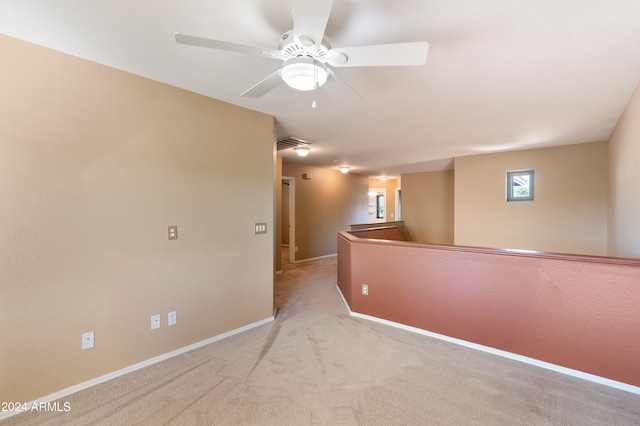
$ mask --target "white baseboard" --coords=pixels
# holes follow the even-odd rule
[[[351,317],[352,316],[402,329],[419,334],[489,353],[514,360],[547,369],[567,375],[607,386],[640,395],[640,387],[613,380],[539,360],[521,355],[498,349],[455,338],[395,322],[363,314],[352,312],[343,295],[339,287],[336,287]]]
[[[294,262],[291,263],[302,263],[312,261],[319,260],[332,257],[336,257],[337,255],[337,253],[333,253],[335,254],[331,254],[317,257],[299,260],[295,260]]]
[[[207,339],[158,356],[124,368],[90,380],[70,387],[30,402],[25,405],[31,407],[36,404],[51,402],[72,394],[140,369],[185,353],[251,329],[269,323],[275,319],[275,311],[273,316],[265,319],[230,331]],[[0,412],[0,420],[7,418],[20,413],[19,410],[14,412]]]
[[[349,305],[346,300],[338,285],[336,285],[336,288],[347,310],[350,316],[351,314],[352,316],[352,312]]]

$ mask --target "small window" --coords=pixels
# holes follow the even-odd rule
[[[532,201],[534,194],[534,170],[524,170],[522,171],[511,171],[507,172],[507,201]]]
[[[385,205],[385,196],[382,194],[378,194],[376,197],[376,202],[377,206],[376,213],[376,218],[379,219],[384,219],[385,217],[384,207]]]

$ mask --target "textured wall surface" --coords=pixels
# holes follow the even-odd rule
[[[454,244],[454,170],[448,170],[435,172],[411,173],[402,175],[402,219],[405,223],[406,237],[411,241],[432,244]]]
[[[351,173],[343,174],[337,170],[283,162],[283,176],[295,178],[294,209],[295,243],[290,243],[299,250],[293,253],[296,261],[337,254],[336,239],[336,232],[348,229],[350,224],[367,222],[367,203],[368,177]],[[311,174],[311,180],[302,179],[302,174]]]
[[[29,401],[269,317],[273,315],[274,132],[273,117],[234,106],[87,61],[0,35],[3,65],[0,69],[0,217],[0,401]],[[95,348],[81,351],[82,333],[95,331]],[[268,234],[254,235],[255,222],[268,223]],[[169,241],[167,227],[178,225],[178,240]],[[161,316],[161,327],[151,331],[150,320],[155,313]],[[167,317],[170,311],[177,311],[177,325],[167,327]]]
[[[407,241],[403,233],[398,226],[387,226],[386,227],[355,230],[348,231],[350,234],[356,236],[360,238],[381,239],[386,240],[403,241]]]
[[[607,188],[608,170],[606,141],[548,148],[487,154],[455,158],[455,245],[520,249],[607,256]],[[506,202],[506,171],[534,169],[534,201]]]
[[[640,123],[640,91],[637,87],[609,140],[609,184],[608,255],[613,256],[633,258],[640,258]]]
[[[595,257],[513,253],[491,249],[475,249],[425,245],[385,241],[360,240],[346,233],[341,233],[339,247],[350,255],[347,260],[339,253],[339,270],[345,268],[339,276],[341,292],[349,292],[352,311],[392,321],[495,348],[640,387],[640,372],[637,361],[640,357],[640,261]],[[365,282],[368,286],[369,296],[362,296],[360,287]]]

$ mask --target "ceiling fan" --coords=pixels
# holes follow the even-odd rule
[[[292,88],[303,91],[315,90],[323,85],[331,77],[339,78],[329,66],[338,67],[402,66],[423,65],[427,60],[428,42],[417,42],[338,48],[331,48],[324,34],[334,0],[295,0],[291,13],[294,28],[282,34],[277,50],[175,33],[175,38],[177,43],[282,60],[282,66],[271,74],[241,94],[241,96],[256,98],[260,97],[284,82]]]

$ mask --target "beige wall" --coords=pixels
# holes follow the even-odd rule
[[[405,174],[401,175],[402,187],[402,219],[405,224],[406,237],[410,241],[433,244],[454,244],[454,228],[453,224],[454,212],[454,170],[414,173]]]
[[[0,196],[2,202],[0,226],[0,401],[29,401],[168,352],[270,317],[273,313],[274,133],[274,118],[0,35],[2,62],[0,74]],[[95,348],[81,351],[81,334],[95,331]],[[255,222],[269,223],[268,235],[254,235]],[[178,241],[167,241],[167,226],[178,225]],[[150,330],[150,316],[161,314],[161,329]],[[177,310],[177,325],[167,327],[167,313]]]
[[[295,246],[289,248],[293,251],[297,245],[298,250],[295,254],[296,261],[337,254],[337,231],[346,230],[350,224],[367,222],[367,205],[368,177],[351,173],[343,174],[336,170],[283,162],[283,175],[295,178]],[[302,173],[310,173],[312,177],[311,181],[302,179]]]
[[[548,148],[508,152],[455,158],[455,245],[494,247],[595,255],[607,255],[607,142],[599,142]],[[506,171],[532,168],[535,172],[534,201],[506,202]]]
[[[630,100],[609,141],[609,205],[608,254],[612,256],[621,257],[640,258],[640,89],[636,88],[635,92]]]

